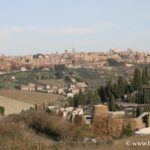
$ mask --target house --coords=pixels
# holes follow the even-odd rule
[[[77,82],[77,87],[82,88],[87,88],[89,86],[84,82],[79,82],[78,84]]]
[[[83,115],[83,109],[82,108],[78,108],[72,112],[72,121],[73,123],[76,115],[81,116]]]
[[[52,94],[53,93],[53,89],[48,89],[47,92]]]
[[[54,86],[52,87],[53,93],[57,94],[58,92],[58,87]]]
[[[33,83],[29,83],[28,85],[29,87],[29,91],[35,91],[35,84]]]
[[[21,90],[26,91],[28,91],[29,90],[29,86],[27,85],[21,85]]]
[[[39,91],[44,91],[45,87],[44,85],[36,85],[36,90]]]
[[[71,78],[71,82],[74,83],[77,81],[75,80],[77,79]]]
[[[61,89],[58,89],[58,93],[59,95],[64,94],[65,94],[65,92],[63,88],[59,88]]]
[[[29,70],[25,67],[21,67],[20,71],[21,70],[23,72],[27,71]]]
[[[73,84],[71,84],[69,88],[70,91],[75,88],[77,87]]]
[[[62,108],[58,111],[62,113],[62,117],[69,120],[71,118],[71,114],[74,108],[72,107],[68,107],[66,108]]]
[[[51,86],[49,85],[47,85],[45,86],[46,90],[50,90],[51,88]]]
[[[83,120],[85,124],[91,124],[92,120],[92,115],[83,115]]]
[[[67,96],[68,98],[71,97],[73,98],[74,97],[73,93],[68,93]]]
[[[79,93],[79,89],[77,88],[76,88],[72,89],[73,96],[74,95],[75,95]]]
[[[26,91],[35,91],[35,84],[31,83],[27,84],[29,85],[21,85],[21,90]]]
[[[16,79],[15,76],[12,76],[11,79],[13,81],[17,80]]]

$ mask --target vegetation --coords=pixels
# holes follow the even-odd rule
[[[0,106],[0,114],[3,115],[4,115],[5,109],[4,107]]]
[[[98,91],[90,91],[83,93],[80,89],[79,94],[76,94],[73,98],[69,98],[68,100],[69,106],[78,107],[79,105],[83,106],[86,105],[90,105],[92,106],[96,104],[100,103],[100,98],[97,92]]]
[[[0,91],[0,95],[5,96],[3,97],[14,99],[20,101],[21,101],[31,104],[37,104],[39,105],[43,103],[43,102],[47,104],[50,102],[50,103],[54,103],[56,104],[58,103],[60,99],[65,99],[63,98],[65,97],[54,94],[47,93],[35,92],[26,91],[16,90],[11,90],[1,89]]]
[[[64,73],[65,69],[66,69],[64,64],[56,64],[58,65],[54,65],[54,70],[56,78],[57,79],[62,79],[64,77]]]
[[[23,84],[26,84],[36,82],[39,80],[47,80],[52,78],[52,72],[50,71],[46,71],[32,70],[34,71],[20,72],[12,73],[1,75],[0,76],[0,87],[6,89],[14,89],[19,87]],[[13,75],[15,78],[15,80],[12,79]]]
[[[127,137],[133,135],[133,131],[130,124],[126,125],[128,126],[123,127],[122,137],[123,135],[123,137]]]
[[[128,102],[143,103],[149,103],[150,101],[150,99],[146,97],[146,94],[144,90],[143,92],[143,86],[147,84],[150,79],[149,72],[147,67],[145,67],[142,71],[142,73],[139,69],[135,69],[134,75],[132,80],[127,80],[125,77],[124,79],[121,75],[118,79],[118,81],[113,83],[112,80],[108,80],[110,81],[105,85],[107,86],[101,86],[98,90],[98,92],[102,102],[107,102],[109,105],[110,110],[114,109],[114,104],[117,99],[121,99]],[[126,98],[125,96],[126,94]]]
[[[124,66],[126,64],[123,62],[119,62],[116,60],[112,58],[108,58],[107,61],[110,66]]]
[[[133,142],[137,141],[141,142],[145,142],[149,140],[149,135],[145,136],[136,136],[128,137],[124,139],[118,140],[116,140],[115,144],[112,140],[112,142],[103,139],[99,144],[94,144],[90,142],[81,142],[81,140],[77,142],[71,142],[72,138],[72,137],[76,137],[80,136],[81,138],[86,137],[90,137],[93,135],[87,135],[87,132],[92,130],[90,126],[87,127],[83,126],[79,128],[79,126],[73,126],[69,123],[63,120],[59,117],[54,115],[52,117],[50,114],[42,112],[25,112],[18,115],[11,115],[0,120],[0,149],[3,150],[21,150],[19,149],[26,150],[80,150],[114,150],[119,149],[123,150],[130,149],[136,150],[138,149],[149,150],[149,146],[130,146],[126,145],[126,141],[130,141]],[[99,132],[103,130],[98,130],[97,135]],[[104,130],[104,127],[100,128]]]
[[[58,87],[60,88],[65,87],[65,81],[63,79],[57,80],[53,79],[49,79],[47,80],[38,80],[37,83],[46,84]]]

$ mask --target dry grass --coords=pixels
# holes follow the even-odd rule
[[[36,127],[40,127],[43,129],[47,129],[45,130],[40,130],[43,131],[48,131],[49,128],[56,132],[66,134],[68,130],[69,136],[72,131],[72,129],[70,132],[68,127],[70,126],[68,123],[63,121],[62,119],[55,116],[50,116],[50,115],[43,112],[34,112],[29,113],[28,111],[28,113],[23,115],[23,114],[19,116],[17,115],[12,115],[4,118],[0,120],[0,150],[53,150],[142,150],[149,150],[150,148],[150,141],[148,146],[136,146],[126,145],[127,141],[134,142],[148,142],[150,138],[150,135],[143,136],[135,135],[134,136],[123,139],[114,140],[114,141],[108,144],[109,143],[92,144],[88,142],[86,143],[82,143],[79,141],[80,143],[71,143],[70,138],[68,140],[68,138],[64,141],[57,141],[59,142],[54,141],[49,137],[42,134],[43,133],[40,134],[31,129],[29,125],[30,123],[30,125],[34,123],[36,125],[41,123],[41,126],[33,126]]]
[[[0,106],[3,106],[5,109],[5,115],[11,114],[14,113],[19,113],[23,110],[26,110],[31,108],[29,107],[34,107],[34,105],[23,102],[18,101],[13,99],[2,96],[0,96]]]
[[[47,105],[49,102],[58,103],[58,99],[64,98],[65,97],[54,94],[47,93],[33,92],[28,91],[12,90],[7,90],[4,89],[0,90],[0,95],[10,98],[20,101],[31,104],[36,104],[38,105],[43,103],[44,101]]]

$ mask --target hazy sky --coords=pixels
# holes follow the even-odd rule
[[[0,54],[20,54],[31,54],[40,52],[45,53],[49,53],[57,51],[61,53],[65,49],[71,50],[69,49],[75,48],[81,51],[98,51],[107,50],[111,48],[118,48],[125,49],[130,47],[136,49],[150,51],[150,0],[0,0]]]

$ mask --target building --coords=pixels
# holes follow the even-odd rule
[[[36,89],[36,85],[34,83],[30,83],[27,85],[21,85],[21,90],[26,91],[35,91]]]

